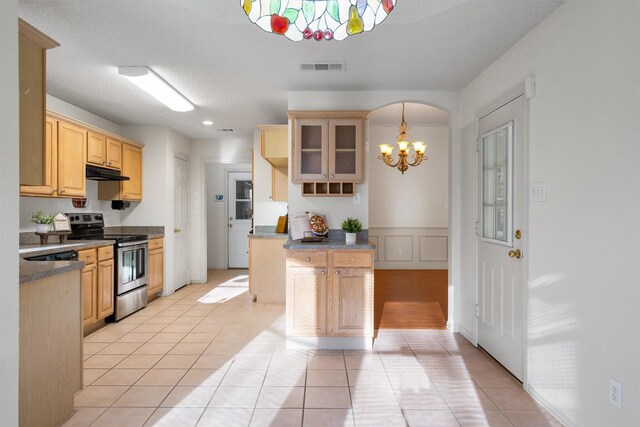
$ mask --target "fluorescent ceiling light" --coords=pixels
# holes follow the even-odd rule
[[[213,125],[213,121],[207,120],[206,120],[202,122],[203,124],[204,125],[209,126]]]
[[[160,77],[147,67],[141,66],[122,66],[118,68],[119,74],[125,77],[139,87],[174,111],[183,112],[194,110],[194,105],[190,102],[181,94]]]

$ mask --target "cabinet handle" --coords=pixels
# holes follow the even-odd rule
[[[59,190],[59,194],[64,194],[65,192],[65,190],[63,189],[61,190]]]
[[[108,162],[108,165],[112,165],[112,162]]]
[[[324,270],[320,272],[322,273],[320,274],[325,275],[325,271]]]
[[[323,178],[327,178],[327,175],[325,174],[322,175]]]
[[[307,257],[305,258],[306,262],[310,262],[311,260],[311,258],[309,257]]]
[[[339,271],[335,271],[335,274],[338,275],[339,275]]]
[[[334,175],[330,175],[330,178],[334,178]]]

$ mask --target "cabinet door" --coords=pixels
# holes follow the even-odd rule
[[[330,333],[334,335],[349,336],[372,336],[373,332],[373,273],[371,269],[338,269],[333,270],[331,297]]]
[[[91,325],[98,320],[97,309],[97,266],[95,264],[85,267],[82,271],[82,310],[83,326]]]
[[[321,336],[326,335],[327,303],[327,278],[325,269],[293,267],[287,267],[287,274],[286,308],[287,314],[287,335],[310,336]]]
[[[163,290],[163,249],[158,249],[149,251],[148,256],[148,296],[150,297]]]
[[[45,123],[44,167],[44,180],[42,186],[20,185],[20,195],[54,196],[57,189],[57,163],[58,155],[57,151],[58,147],[57,120],[47,116]]]
[[[328,180],[328,120],[304,119],[300,119],[295,121],[296,125],[293,153],[294,159],[294,167],[292,177],[292,182],[299,183],[303,181]]]
[[[286,167],[280,168],[272,167],[272,201],[288,202],[288,168]]]
[[[363,151],[362,128],[362,121],[358,119],[343,119],[329,121],[329,148],[328,152],[329,160],[329,179],[333,181],[351,181],[358,182],[363,180]]]
[[[130,200],[138,201],[142,199],[142,149],[139,147],[127,144],[123,144],[122,149],[122,174],[129,177],[130,181],[121,181],[121,195],[123,200]]]
[[[84,129],[75,125],[61,121],[58,121],[58,195],[65,197],[84,197],[86,192],[85,190],[86,178],[85,167],[86,151],[87,131]]]
[[[118,140],[112,138],[106,137],[106,167],[118,170],[122,169],[122,142]]]
[[[97,279],[97,320],[102,319],[114,313],[114,259],[98,262]]]
[[[106,162],[105,158],[106,150],[106,138],[104,135],[92,132],[88,132],[87,149],[87,163],[94,164],[100,166],[104,166]]]

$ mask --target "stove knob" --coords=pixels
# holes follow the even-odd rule
[[[102,220],[102,215],[95,215],[95,220],[99,221]]]
[[[69,218],[72,223],[74,220],[74,216],[70,216]]]
[[[77,215],[75,217],[76,222],[77,221],[81,218]]]

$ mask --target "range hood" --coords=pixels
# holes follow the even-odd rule
[[[121,175],[120,171],[113,170],[105,168],[90,165],[86,165],[86,179],[98,181],[126,181],[131,179],[126,176]]]

